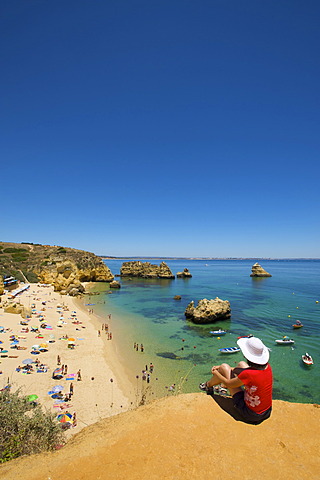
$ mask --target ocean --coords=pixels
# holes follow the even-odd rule
[[[151,280],[136,278],[115,278],[121,282],[121,289],[109,291],[108,284],[99,284],[94,287],[100,294],[85,297],[85,302],[95,304],[90,307],[108,323],[107,315],[111,314],[110,325],[120,358],[132,382],[137,384],[137,395],[140,390],[143,372],[150,363],[154,363],[154,372],[150,375],[149,396],[162,396],[177,393],[198,392],[198,384],[210,378],[211,366],[226,362],[232,365],[243,359],[241,352],[227,355],[219,353],[219,348],[236,346],[237,336],[252,334],[260,338],[271,350],[270,361],[274,375],[274,398],[292,402],[307,403],[320,403],[319,367],[320,363],[320,293],[319,289],[320,271],[320,260],[258,260],[262,267],[273,276],[266,278],[250,278],[253,260],[217,260],[163,259],[174,274],[187,267],[192,275],[190,279],[177,278],[173,280]],[[231,303],[231,319],[207,325],[195,325],[186,319],[184,313],[186,307],[192,300],[196,303],[203,298],[212,299],[218,297]],[[114,275],[119,274],[123,259],[106,259],[105,262]],[[274,341],[287,335],[295,341],[294,345],[279,346]],[[307,352],[313,356],[314,366],[308,367],[303,364],[300,356]],[[218,338],[211,335],[210,330],[227,329],[227,334]],[[292,326],[299,319],[305,326],[295,331]],[[154,260],[146,259],[152,263],[160,265],[161,259]],[[134,349],[134,342],[139,344],[139,352]],[[174,300],[174,295],[180,295],[182,300]],[[141,343],[144,347],[144,353],[140,351]]]

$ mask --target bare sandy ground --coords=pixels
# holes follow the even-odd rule
[[[0,467],[0,479],[12,480],[73,480],[146,479],[151,480],[160,479],[185,480],[210,478],[228,480],[239,478],[245,480],[284,479],[314,480],[319,478],[320,461],[319,457],[320,439],[320,408],[310,404],[293,404],[275,400],[272,417],[257,427],[236,421],[222,410],[208,395],[197,393],[164,398],[147,405],[103,420],[82,430],[79,434],[72,437],[66,446],[56,452],[17,459]]]

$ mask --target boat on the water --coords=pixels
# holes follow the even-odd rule
[[[240,348],[238,347],[225,347],[227,348],[223,348],[219,349],[220,352],[226,354],[232,353],[236,353],[240,351]]]
[[[253,334],[247,334],[249,335],[238,336],[237,339],[244,338],[249,338],[253,337]]]
[[[296,321],[296,323],[291,326],[295,329],[297,329],[303,327],[303,325],[300,321]]]
[[[220,329],[219,330],[211,331],[209,332],[214,336],[219,336],[224,335],[228,332],[227,331]]]
[[[314,364],[312,357],[307,353],[303,355],[302,356],[302,360],[304,363],[305,364],[309,366]]]
[[[293,339],[291,339],[287,336],[285,336],[281,339],[277,339],[274,341],[278,344],[283,345],[288,345],[293,344],[295,343]]]

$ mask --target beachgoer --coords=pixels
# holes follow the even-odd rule
[[[153,373],[154,366],[153,363],[150,363],[150,368],[149,366],[150,372],[151,373]]]
[[[249,423],[258,424],[270,417],[272,408],[272,370],[269,364],[269,350],[260,339],[253,337],[248,338],[240,338],[237,342],[247,362],[241,361],[236,368],[231,368],[227,363],[212,367],[213,376],[209,381],[199,385],[201,390],[207,391],[208,394],[212,394],[214,386],[221,384],[228,389],[233,399],[233,404],[236,410],[241,416],[245,422]]]
[[[82,379],[81,374],[81,370],[79,369],[77,373],[77,381],[81,381]]]
[[[144,347],[142,343],[140,346],[141,353],[142,352],[144,352]]]
[[[77,426],[77,423],[76,412],[73,413],[72,422],[72,426],[75,427]]]
[[[57,365],[60,365],[61,364],[61,360],[59,355],[57,355]]]
[[[74,391],[73,383],[71,383],[69,389],[70,396],[71,395],[73,395]]]

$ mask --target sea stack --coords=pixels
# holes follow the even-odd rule
[[[272,275],[262,268],[260,264],[259,263],[255,263],[252,267],[252,272],[250,276],[253,277],[272,277]]]
[[[184,268],[183,272],[177,272],[176,276],[178,277],[176,278],[191,278],[192,276],[188,269],[189,268]]]
[[[132,261],[124,262],[120,270],[120,277],[131,277],[152,278],[173,279],[175,278],[167,264],[165,262],[161,262],[160,265],[151,264],[150,262]]]
[[[194,305],[194,301],[190,302],[185,311],[185,315],[187,319],[191,320],[194,324],[204,324],[213,323],[217,321],[228,319],[231,317],[231,313],[230,302],[226,300],[222,300],[217,297],[214,299],[209,300],[207,299],[200,299],[196,308]]]

